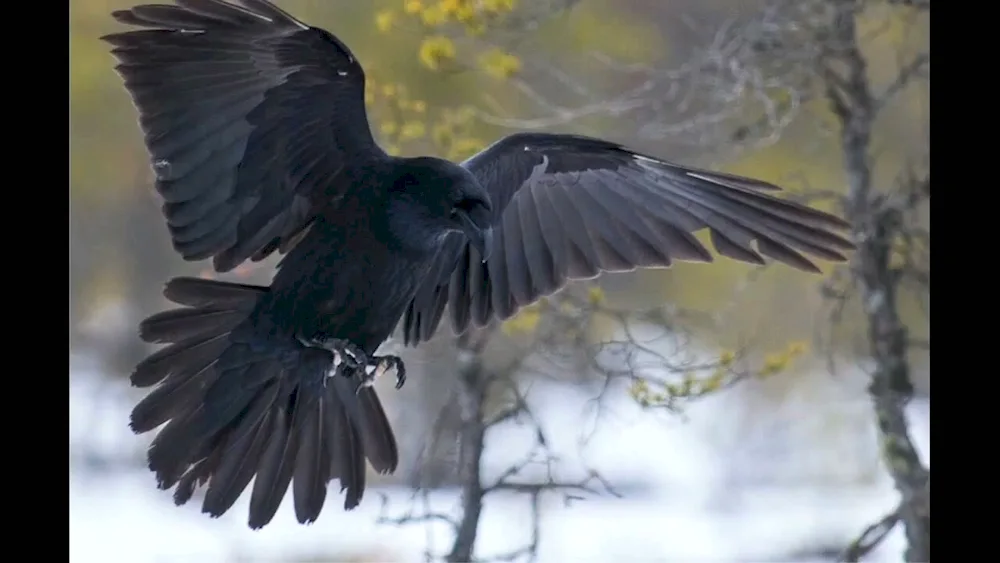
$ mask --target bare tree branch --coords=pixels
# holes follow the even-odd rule
[[[845,563],[857,563],[877,547],[893,529],[900,520],[900,508],[898,508],[877,522],[869,526],[860,534],[858,538],[851,543],[841,556],[841,560]]]
[[[874,363],[869,390],[875,410],[883,458],[902,499],[899,516],[905,528],[907,540],[906,561],[930,561],[930,525],[929,502],[922,502],[929,478],[910,437],[904,408],[914,393],[907,357],[908,342],[907,329],[900,317],[898,306],[899,273],[891,267],[892,244],[895,237],[904,227],[898,207],[889,204],[890,199],[875,192],[872,177],[871,137],[876,111],[876,101],[871,94],[865,59],[858,44],[856,18],[861,5],[854,0],[830,0],[838,10],[830,30],[836,47],[829,51],[824,76],[829,79],[827,92],[831,106],[841,121],[841,147],[849,183],[848,210],[858,247],[853,264],[868,322],[870,349]],[[847,71],[837,71],[835,66],[843,66]]]
[[[481,480],[481,467],[484,445],[484,438],[487,427],[482,423],[484,416],[484,404],[488,390],[490,376],[485,371],[479,354],[468,353],[462,355],[458,381],[459,389],[458,398],[462,424],[458,470],[462,481],[462,516],[456,530],[456,536],[451,550],[446,557],[447,561],[457,563],[471,561],[483,505],[484,493]]]
[[[916,78],[922,76],[930,61],[929,53],[922,53],[916,57],[909,63],[902,67],[893,81],[877,99],[874,110],[878,113],[901,92],[908,85]]]

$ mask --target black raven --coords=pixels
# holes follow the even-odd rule
[[[196,487],[208,484],[202,510],[215,517],[227,512],[255,475],[248,524],[256,529],[270,522],[290,485],[298,522],[313,522],[321,512],[329,481],[339,479],[347,510],[359,504],[365,485],[365,457],[378,472],[392,472],[398,464],[397,444],[370,380],[394,368],[401,385],[403,365],[394,356],[374,357],[376,350],[400,324],[405,343],[412,346],[433,336],[447,305],[455,331],[505,318],[571,280],[642,267],[667,267],[675,260],[711,262],[712,256],[691,233],[707,228],[719,254],[760,265],[766,256],[806,271],[818,271],[806,255],[839,262],[853,245],[835,232],[847,225],[837,217],[766,194],[778,188],[764,182],[672,164],[607,141],[575,135],[524,133],[509,135],[459,165],[430,157],[402,158],[386,155],[371,136],[364,103],[365,72],[347,46],[327,31],[306,25],[265,0],[175,0],[177,5],[143,5],[112,13],[120,23],[145,28],[105,36],[138,113],[174,248],[187,260],[211,259],[219,273],[278,252],[284,256],[269,288],[184,277],[167,282],[164,296],[181,307],[148,317],[139,328],[144,341],[169,344],[140,363],[130,379],[138,387],[156,386],[131,412],[131,429],[140,434],[164,425],[149,448],[148,461],[161,489],[175,487],[175,502],[186,503]]]

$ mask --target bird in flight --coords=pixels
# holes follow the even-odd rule
[[[138,434],[161,428],[148,449],[148,461],[161,489],[173,489],[176,504],[187,503],[196,488],[205,487],[202,510],[215,518],[228,511],[253,480],[248,525],[255,529],[269,524],[290,487],[297,521],[310,524],[321,514],[330,481],[339,480],[346,510],[357,506],[365,489],[366,459],[377,472],[394,472],[398,462],[397,441],[370,381],[393,370],[400,386],[406,373],[399,358],[374,354],[397,327],[407,346],[431,339],[447,310],[455,333],[509,318],[519,309],[562,288],[569,280],[592,278],[600,273],[669,266],[676,260],[711,262],[713,257],[692,233],[706,229],[718,254],[758,265],[768,257],[804,271],[819,272],[810,257],[842,262],[853,245],[837,232],[848,226],[841,218],[771,195],[777,187],[761,181],[674,164],[601,139],[567,134],[515,133],[458,164],[433,157],[391,157],[374,141],[365,111],[365,71],[348,47],[328,31],[307,25],[266,0],[175,0],[175,4],[142,5],[112,13],[117,22],[138,28],[105,36],[139,117],[173,247],[187,261],[210,259],[218,273],[277,253],[283,255],[269,287],[183,277],[168,281],[163,294],[180,307],[150,316],[139,325],[142,340],[167,345],[140,362],[130,378],[134,386],[153,389],[134,407],[129,425]]]

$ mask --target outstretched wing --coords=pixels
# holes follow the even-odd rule
[[[104,36],[120,64],[116,67],[137,109],[156,178],[156,189],[164,199],[163,211],[175,249],[188,261],[213,257],[216,270],[224,273],[248,259],[261,260],[277,250],[286,251],[324,205],[331,205],[349,189],[345,169],[386,157],[371,135],[364,104],[365,72],[347,47],[329,32],[307,26],[265,0],[241,0],[242,6],[219,0],[176,0],[176,5],[142,5],[112,14],[121,23],[149,28]]]
[[[714,248],[725,257],[762,265],[766,256],[805,271],[819,272],[806,255],[834,261],[846,260],[842,252],[854,246],[835,232],[849,225],[835,216],[766,194],[779,188],[765,182],[675,165],[599,139],[568,135],[525,133],[506,137],[463,163],[489,190],[496,216],[491,258],[485,263],[462,235],[452,234],[437,256],[434,269],[406,311],[402,322],[405,343],[414,344],[432,337],[448,304],[454,330],[462,333],[471,323],[482,327],[495,318],[504,320],[526,305],[563,287],[568,280],[594,277],[603,271],[626,271],[641,267],[668,267],[676,260],[710,262],[713,256],[692,234],[707,227]]]

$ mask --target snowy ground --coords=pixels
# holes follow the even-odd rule
[[[851,485],[833,478],[826,486],[789,477],[787,487],[728,487],[725,469],[735,463],[748,464],[754,458],[731,453],[733,440],[705,438],[722,434],[747,435],[732,418],[734,396],[702,402],[689,412],[688,421],[642,412],[623,394],[609,404],[600,430],[581,451],[579,439],[589,396],[578,389],[547,384],[534,386],[530,398],[546,406],[543,423],[556,448],[601,471],[612,482],[645,482],[650,488],[621,498],[591,498],[565,507],[558,497],[544,505],[540,561],[769,561],[806,560],[793,554],[825,546],[834,549],[844,546],[866,526],[892,509],[897,499],[887,478],[860,479]],[[224,517],[215,521],[198,513],[197,504],[174,508],[169,493],[156,490],[149,472],[93,472],[70,466],[70,561],[105,563],[263,561],[295,558],[328,561],[357,555],[396,561],[422,561],[425,548],[445,552],[451,539],[444,527],[378,525],[376,521],[383,508],[378,495],[386,495],[388,515],[401,515],[411,504],[411,492],[398,489],[370,489],[360,507],[348,514],[331,505],[310,528],[295,524],[290,501],[283,504],[271,525],[255,533],[245,527],[246,496]],[[143,447],[124,425],[131,399],[122,394],[95,405],[93,389],[101,382],[92,369],[76,360],[71,380],[70,451],[129,452]],[[527,500],[514,497],[490,497],[481,525],[477,553],[480,557],[515,550],[523,544],[530,535]],[[532,436],[512,427],[490,434],[484,472],[494,475],[525,450]],[[929,403],[911,407],[911,426],[929,462]],[[869,561],[899,561],[903,542],[898,529]],[[829,460],[785,464],[787,474],[809,473],[808,466],[830,466]],[[459,501],[455,492],[441,491],[433,495],[434,506],[453,507]],[[791,413],[805,429],[812,408]],[[809,436],[791,438],[787,439],[808,448]],[[853,455],[833,452],[841,458]]]

